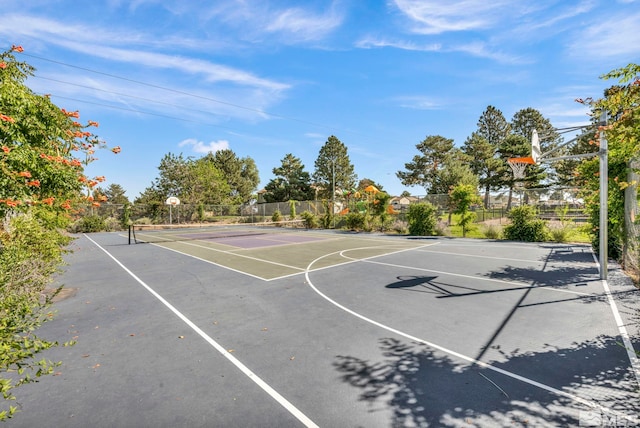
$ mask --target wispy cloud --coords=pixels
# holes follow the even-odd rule
[[[394,98],[394,100],[400,107],[412,109],[423,110],[436,110],[441,108],[442,104],[430,97],[424,96],[402,96]]]
[[[438,51],[442,48],[441,44],[436,43],[430,44],[419,44],[411,41],[391,40],[386,40],[382,38],[366,37],[356,42],[355,47],[366,49],[373,48],[383,48],[388,47],[413,51]]]
[[[602,16],[579,32],[569,46],[570,51],[572,55],[584,58],[626,57],[629,58],[637,57],[640,53],[640,12]]]
[[[265,31],[280,33],[286,36],[292,36],[299,40],[318,40],[324,37],[342,24],[343,16],[337,12],[335,8],[331,7],[327,12],[320,14],[313,14],[306,10],[299,8],[291,8],[276,12],[271,16],[270,20],[265,27]]]
[[[148,36],[140,34],[128,34],[124,36],[107,30],[91,29],[81,25],[71,25],[51,20],[40,18],[29,18],[13,15],[3,22],[0,34],[16,36],[24,36],[48,42],[85,55],[141,66],[172,70],[190,74],[202,74],[207,82],[228,82],[238,85],[257,87],[274,92],[279,92],[288,89],[289,85],[258,77],[251,73],[235,68],[226,66],[195,58],[152,52],[138,49],[119,47],[123,45],[130,46],[137,43],[143,44]]]
[[[264,41],[265,38],[275,38],[279,43],[292,44],[322,40],[342,25],[346,13],[340,9],[337,2],[333,2],[326,10],[318,11],[307,5],[284,8],[278,8],[264,1],[237,0],[220,4],[216,4],[205,13],[208,19],[214,19],[218,23],[222,22],[239,32],[240,37],[247,39]]]
[[[217,151],[229,149],[229,142],[225,140],[212,141],[208,143],[205,143],[196,139],[191,138],[181,141],[177,146],[181,147],[189,146],[193,152],[203,154],[212,153],[216,153]]]
[[[394,0],[395,5],[412,23],[411,31],[418,34],[439,34],[451,31],[464,31],[489,28],[499,21],[505,13],[514,14],[518,7],[518,1],[508,0],[497,0],[486,2],[482,2],[474,0],[452,0],[448,1],[432,0]]]

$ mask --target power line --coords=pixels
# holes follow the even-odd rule
[[[244,106],[213,98],[166,87],[145,82],[117,75],[96,70],[38,56],[22,52],[18,54],[44,61],[100,75],[133,83],[174,93],[209,101],[249,111],[276,118],[292,121],[335,131],[336,128],[329,126],[292,117],[273,113],[258,109]],[[352,131],[336,129],[339,131],[363,136],[368,138],[372,137]]]

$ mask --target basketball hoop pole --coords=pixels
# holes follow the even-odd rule
[[[604,129],[600,129],[600,150],[599,154],[600,160],[599,164],[600,174],[600,202],[599,225],[599,248],[600,280],[607,280],[608,274],[608,183],[608,143],[605,134]],[[607,125],[607,112],[603,111],[600,118],[599,126],[602,128]]]
[[[600,280],[606,280],[608,276],[608,144],[603,127],[607,125],[607,111],[602,111],[598,125],[600,128],[600,149],[598,152],[575,155],[560,156],[551,158],[547,156],[561,147],[574,141],[574,139],[555,149],[545,153],[541,153],[539,145],[539,138],[537,132],[533,129],[532,138],[532,157],[535,163],[544,162],[550,162],[567,159],[573,159],[599,156],[599,175],[600,179],[599,188],[600,199],[599,226],[599,253],[600,275]]]

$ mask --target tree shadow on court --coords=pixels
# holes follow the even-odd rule
[[[549,249],[549,252],[543,261],[550,263],[584,263],[593,264],[595,261],[592,250],[589,246],[584,246],[568,245],[564,246],[552,245],[553,246],[543,244],[539,247]]]
[[[563,286],[584,284],[598,279],[598,271],[596,267],[579,265],[577,266],[548,266],[541,270],[538,268],[524,268],[507,266],[500,270],[489,272],[486,276],[492,279],[530,283],[533,285],[538,285],[559,287]]]
[[[379,412],[383,409],[392,412],[388,426],[415,426],[420,427],[451,426],[561,426],[578,425],[580,412],[593,411],[587,405],[578,403],[568,397],[554,393],[485,368],[457,360],[421,344],[404,342],[390,338],[380,339],[381,358],[368,360],[353,356],[337,356],[334,365],[343,381],[359,390],[359,400],[369,403],[371,412]],[[549,346],[542,352],[513,352],[508,354],[496,349],[499,362],[492,363],[494,367],[531,378],[543,384],[609,408],[608,415],[640,415],[638,387],[631,372],[625,352],[612,337],[604,336],[588,342],[574,344],[568,348],[560,349]]]

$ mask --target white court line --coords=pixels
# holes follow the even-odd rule
[[[307,427],[319,427],[315,423],[247,367],[184,315],[148,285],[144,282],[125,266],[111,254],[88,236],[85,233],[84,236],[106,254],[126,272],[170,310],[179,318],[223,356],[228,359],[231,363],[275,400],[291,414]]]
[[[617,326],[629,359],[638,385],[640,388],[640,362],[636,354],[627,331],[612,294],[607,280],[601,280],[603,288],[607,297],[610,306]],[[595,263],[597,263],[595,252],[593,255]],[[599,263],[598,265],[598,270],[600,271]]]
[[[332,299],[323,293],[314,285],[309,276],[312,271],[311,266],[318,261],[329,256],[340,253],[340,251],[324,255],[316,259],[309,264],[305,273],[305,277],[308,285],[320,296],[331,304],[356,317],[366,322],[403,337],[441,351],[458,358],[486,369],[491,370],[509,377],[539,388],[560,396],[568,398],[578,403],[609,413],[615,413],[610,409],[590,401],[577,396],[530,379],[462,354],[444,347],[408,334],[364,316],[352,310]],[[366,260],[371,258],[361,259]]]

